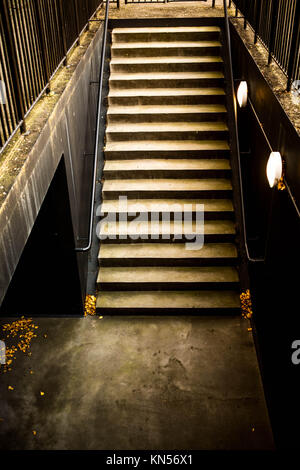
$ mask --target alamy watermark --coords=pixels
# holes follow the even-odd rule
[[[6,363],[6,347],[5,342],[0,340],[0,365],[5,365]]]
[[[185,246],[187,250],[198,250],[202,248],[204,244],[204,204],[176,204],[166,205],[164,210],[157,211],[157,203],[153,204],[149,207],[140,203],[133,205],[128,209],[128,201],[127,196],[119,196],[118,208],[104,213],[101,205],[97,209],[96,216],[103,217],[97,225],[96,231],[97,235],[100,240],[130,239],[135,241],[138,240],[167,240],[169,239],[185,241]]]
[[[294,365],[299,365],[300,363],[300,340],[296,340],[294,341],[293,342],[291,347],[295,350],[292,354],[291,359],[291,360]]]
[[[295,80],[292,84],[291,90],[293,101],[298,104],[300,104],[300,80]]]
[[[2,80],[0,80],[0,104],[6,104],[6,89],[5,82]]]

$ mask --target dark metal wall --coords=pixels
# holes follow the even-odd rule
[[[297,427],[300,420],[298,401],[298,390],[300,369],[291,362],[292,342],[300,338],[299,291],[299,278],[298,271],[300,263],[300,221],[292,201],[287,191],[270,190],[266,176],[266,166],[270,151],[267,141],[249,104],[245,109],[239,111],[239,133],[242,156],[242,164],[248,243],[252,257],[266,256],[265,263],[249,263],[251,293],[254,306],[254,321],[265,388],[275,437],[278,448],[299,448],[299,433]],[[247,80],[250,98],[273,150],[280,151],[286,163],[286,177],[299,208],[300,202],[300,138],[236,31],[232,26],[232,46],[235,78]]]

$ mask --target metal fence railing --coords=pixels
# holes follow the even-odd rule
[[[25,118],[42,94],[49,89],[49,82],[59,67],[66,62],[67,54],[79,39],[80,35],[97,9],[103,2],[98,0],[0,0],[0,81],[1,88],[0,119],[0,153],[18,129],[25,130]]]
[[[245,20],[245,27],[248,22],[253,29],[255,34],[254,42],[260,39],[263,45],[267,48],[269,55],[268,62],[270,63],[273,58],[287,77],[287,90],[290,90],[292,82],[300,79],[300,0],[235,0],[236,12],[240,11]]]

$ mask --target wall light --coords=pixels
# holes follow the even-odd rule
[[[282,163],[282,158],[280,152],[271,152],[271,153],[268,160],[266,171],[269,184],[272,189],[280,180],[282,176],[282,172],[283,168]]]
[[[238,88],[237,93],[237,100],[239,104],[240,107],[244,107],[247,105],[248,93],[248,89],[247,82],[245,81],[241,81]]]

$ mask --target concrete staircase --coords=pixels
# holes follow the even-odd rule
[[[239,312],[239,277],[237,269],[238,258],[235,243],[235,230],[226,113],[223,68],[221,53],[220,30],[217,26],[191,27],[116,28],[112,33],[112,41],[108,104],[108,122],[106,132],[102,217],[99,233],[102,239],[99,254],[99,264],[97,310],[103,314],[116,313],[140,314],[147,313],[233,314]],[[202,231],[195,217],[204,212],[204,246],[200,249],[187,249],[188,236]],[[189,215],[193,217],[184,237],[178,238],[182,228],[181,217]],[[135,216],[139,216],[139,223],[134,222]]]

